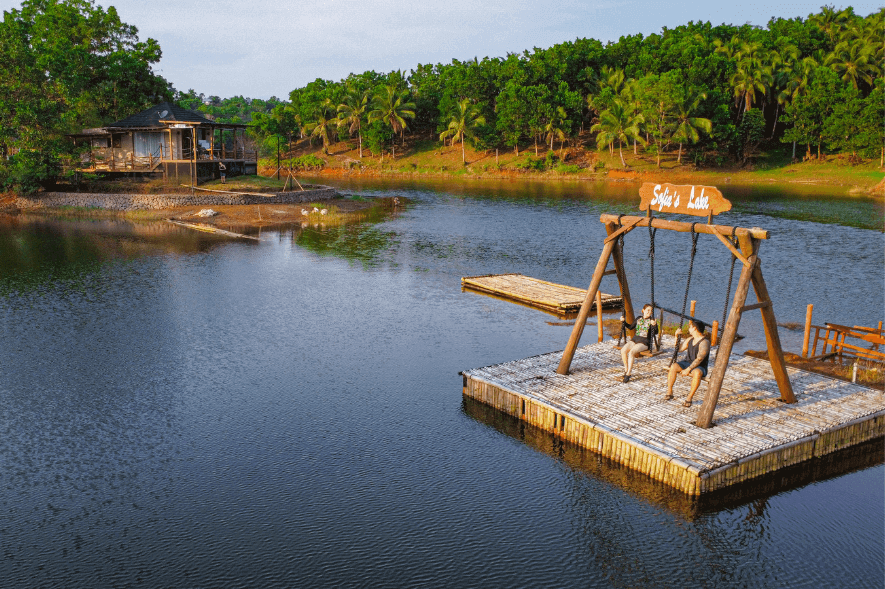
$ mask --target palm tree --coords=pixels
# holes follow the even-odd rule
[[[764,97],[773,82],[770,68],[759,56],[749,56],[739,61],[737,65],[738,69],[730,81],[734,89],[735,103],[739,111],[745,112],[750,110],[756,100],[757,91]],[[744,109],[740,109],[743,102]]]
[[[404,142],[404,131],[407,127],[406,119],[415,119],[415,102],[411,102],[408,90],[399,91],[396,85],[383,86],[374,97],[372,104],[372,109],[368,114],[369,123],[379,120],[390,126],[394,133],[402,133]]]
[[[563,107],[557,106],[555,114],[548,122],[544,128],[546,134],[546,138],[550,143],[550,150],[553,151],[553,142],[555,138],[561,140],[560,155],[561,160],[564,143],[566,138],[566,132],[562,129],[567,119],[567,113]]]
[[[440,139],[444,141],[447,137],[452,137],[452,144],[460,140],[462,148],[462,163],[466,163],[466,156],[464,144],[467,137],[475,137],[474,132],[477,126],[485,124],[486,120],[477,106],[470,103],[469,99],[465,98],[451,109],[448,128],[439,135]]]
[[[835,45],[835,40],[847,24],[851,15],[847,8],[837,12],[835,7],[830,5],[821,6],[821,13],[811,16],[808,20],[816,25],[828,38],[833,45]]]
[[[706,94],[702,92],[692,94],[688,93],[685,98],[677,103],[674,116],[676,126],[673,135],[673,140],[679,142],[679,153],[677,162],[681,164],[681,156],[683,143],[695,143],[700,139],[699,130],[708,135],[712,135],[712,123],[710,119],[692,116],[702,100],[706,98]]]
[[[359,156],[361,160],[363,156],[362,149],[361,125],[368,112],[370,92],[366,91],[360,92],[353,88],[349,88],[344,102],[337,107],[338,114],[339,126],[348,128],[348,131],[351,136],[356,132],[359,139]]]
[[[623,168],[627,167],[622,150],[623,144],[632,138],[645,145],[645,141],[641,138],[639,125],[645,121],[643,115],[636,113],[620,99],[616,99],[610,108],[600,113],[600,122],[591,127],[591,132],[597,132],[597,148],[611,147],[616,140],[619,144],[619,153]]]
[[[317,137],[321,139],[323,143],[323,154],[329,155],[328,148],[331,143],[331,137],[330,130],[336,125],[337,119],[335,115],[335,108],[331,103],[330,99],[326,99],[321,105],[315,119],[305,127],[311,138]]]
[[[841,79],[846,82],[851,82],[854,88],[858,89],[858,77],[871,85],[876,74],[881,72],[876,63],[874,54],[870,47],[862,43],[843,41],[838,44],[832,53],[827,56],[825,64],[833,69],[836,73],[841,75]]]

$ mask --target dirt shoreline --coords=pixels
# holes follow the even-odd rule
[[[0,199],[0,214],[14,217],[21,213],[56,219],[115,219],[146,222],[169,219],[210,226],[238,232],[247,232],[260,229],[279,228],[317,224],[336,225],[361,220],[376,211],[382,214],[402,207],[406,202],[394,202],[394,198],[382,198],[359,200],[341,198],[316,200],[308,204],[217,205],[181,206],[150,210],[124,211],[92,208],[86,209],[59,208],[19,209],[13,205],[14,198],[7,195]],[[208,216],[199,213],[210,209],[214,214]]]

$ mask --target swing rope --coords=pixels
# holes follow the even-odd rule
[[[695,226],[699,223],[692,223],[691,227],[692,239],[692,246],[685,293],[684,298],[680,319],[679,329],[677,333],[673,354],[669,364],[672,365],[677,359],[682,337],[682,321],[686,318],[685,311],[687,304],[694,262],[696,253],[699,234],[695,230]]]
[[[650,268],[650,292],[652,311],[653,315],[656,308],[655,294],[654,290],[655,284],[654,274],[655,252],[655,235],[658,228],[652,228],[651,218],[654,218],[652,214],[648,225],[650,246],[649,248]],[[655,347],[656,351],[660,351],[661,340],[660,339],[660,328],[658,328],[658,338],[652,338],[652,345]]]
[[[615,268],[619,282],[619,286],[622,290],[625,278],[625,270],[623,266],[625,258],[624,253],[624,232],[617,238],[615,246],[620,260],[620,264],[615,263]],[[621,313],[625,320],[621,322],[621,326],[617,346],[620,347],[625,344],[627,339],[626,328],[626,300],[622,292],[621,309]],[[622,221],[623,213],[618,218],[618,225],[622,228]]]

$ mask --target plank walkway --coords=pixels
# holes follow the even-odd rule
[[[530,277],[517,273],[463,277],[461,281],[462,287],[512,300],[559,315],[566,315],[578,312],[588,291],[584,289],[553,283]],[[621,304],[622,297],[601,293],[603,308],[614,308]]]
[[[792,368],[788,369],[797,403],[783,404],[769,361],[732,354],[714,416],[715,427],[703,429],[694,425],[707,385],[703,382],[691,408],[683,407],[690,379],[678,377],[672,401],[664,401],[669,354],[637,359],[630,383],[622,383],[623,369],[619,353],[610,340],[577,349],[569,376],[555,373],[563,352],[556,352],[491,366],[464,371],[464,394],[551,432],[564,439],[590,449],[692,495],[707,493],[798,463],[885,435],[885,396],[884,392]],[[673,350],[674,338],[665,336],[663,349]],[[710,367],[716,362],[714,349]]]

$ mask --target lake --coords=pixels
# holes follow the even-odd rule
[[[410,204],[382,223],[263,231],[261,243],[234,242],[158,223],[21,218],[0,228],[0,418],[2,586],[14,587],[654,587],[677,586],[762,587],[881,586],[885,564],[885,491],[881,441],[709,498],[695,500],[463,398],[458,371],[563,349],[572,326],[540,311],[460,290],[461,276],[513,272],[586,288],[606,234],[598,216],[635,212],[637,184],[355,179],[335,181],[344,194],[406,197]],[[808,303],[815,304],[814,322],[872,325],[883,319],[883,202],[835,197],[826,190],[726,188],[736,207],[717,222],[771,231],[759,252],[778,322],[803,324]],[[701,236],[688,298],[698,300],[697,316],[721,320],[730,263],[724,248],[713,236]],[[670,309],[683,304],[691,236],[661,231],[656,236],[655,299]],[[650,296],[647,230],[626,236],[626,267],[635,304]],[[759,314],[745,314],[735,352],[766,347]],[[783,327],[780,336],[787,351],[801,350],[802,330]],[[615,293],[616,282],[607,276],[601,289]]]

